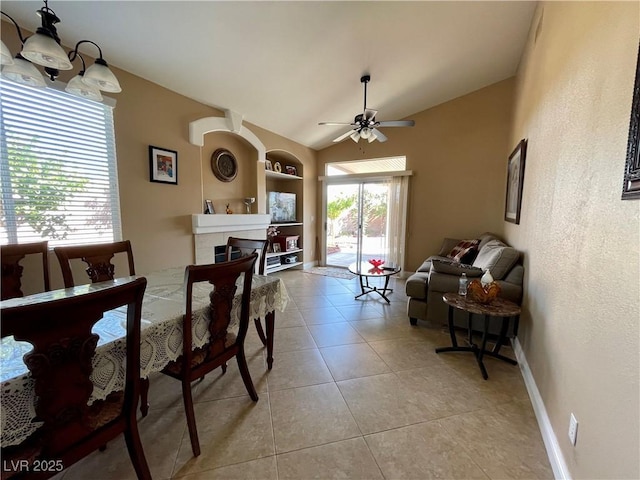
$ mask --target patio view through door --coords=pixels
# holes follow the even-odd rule
[[[365,261],[375,258],[382,258],[386,260],[388,252],[388,226],[387,215],[390,184],[386,182],[365,182],[331,185],[327,185],[327,221],[326,262],[328,266],[337,266],[346,267],[357,261]]]
[[[405,157],[386,158],[360,161],[333,163],[327,165],[326,176],[320,178],[324,185],[323,198],[325,234],[322,243],[321,257],[324,265],[347,268],[352,263],[374,259],[383,259],[386,264],[401,264],[403,260],[404,232],[406,224],[406,209],[408,177],[412,172],[405,171]]]

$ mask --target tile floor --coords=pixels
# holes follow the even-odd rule
[[[466,353],[434,354],[434,347],[450,344],[445,328],[409,325],[403,281],[394,279],[390,306],[374,293],[354,300],[358,280],[345,280],[293,271],[277,273],[284,281],[291,299],[285,312],[277,314],[273,370],[266,370],[265,351],[251,325],[246,346],[251,374],[261,399],[256,403],[250,401],[233,360],[224,376],[217,371],[193,385],[195,407],[202,454],[193,458],[185,420],[179,382],[161,375],[151,377],[150,414],[139,422],[145,452],[154,479],[350,479],[495,479],[554,478],[519,368],[491,358],[485,359],[490,379],[484,382],[472,356]],[[110,442],[105,452],[96,452],[58,476],[64,480],[87,479],[121,480],[135,477],[123,439]]]

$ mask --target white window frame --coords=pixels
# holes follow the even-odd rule
[[[49,81],[46,89],[29,88],[0,78],[0,131],[1,137],[0,168],[0,197],[2,204],[0,227],[0,243],[23,243],[48,240],[51,246],[112,242],[122,240],[122,233],[113,111],[115,100],[107,97],[101,102],[92,101],[64,92],[65,83]],[[43,165],[46,158],[54,158],[59,160],[56,173],[76,180],[76,192],[66,198],[53,210],[44,215],[63,215],[64,219],[57,223],[67,225],[66,236],[63,229],[48,235],[44,232],[36,232],[28,223],[17,219],[14,204],[20,202],[20,196],[12,179],[9,167],[9,145],[33,148],[33,156],[38,161],[32,165]],[[107,225],[104,229],[96,228],[90,219],[99,224]],[[91,201],[97,201],[101,205],[92,209]],[[76,229],[68,226],[78,221]],[[25,201],[23,205],[31,205],[31,201]]]

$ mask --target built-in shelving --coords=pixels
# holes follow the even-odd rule
[[[296,175],[265,169],[266,191],[274,191],[295,193],[297,197],[296,211],[296,219],[303,219],[303,208],[304,202],[303,193],[303,165],[295,156],[288,152],[280,150],[267,152],[267,158],[274,166],[278,161],[284,170],[288,166],[295,166]],[[279,230],[280,235],[298,235],[298,249],[282,252],[267,253],[267,258],[282,257],[292,254],[296,254],[298,261],[288,264],[277,264],[270,267],[266,265],[266,273],[271,273],[291,268],[298,267],[303,265],[303,251],[304,247],[303,236],[303,222],[294,222],[290,223],[271,224]]]

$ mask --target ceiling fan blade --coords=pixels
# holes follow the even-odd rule
[[[408,121],[387,121],[377,122],[376,125],[378,127],[411,127],[415,125],[415,121],[411,120],[406,120]]]
[[[378,112],[377,110],[370,109],[366,108],[364,112],[364,117],[366,121],[371,120],[375,117]]]
[[[387,137],[381,132],[378,130],[374,128],[373,130],[372,128],[372,133],[374,134],[376,139],[381,142],[383,142],[387,141]]]
[[[349,130],[349,131],[341,135],[332,141],[335,143],[337,143],[345,139],[353,134],[354,132],[353,130]],[[357,133],[356,131],[355,133]]]
[[[354,125],[353,123],[345,122],[319,122],[318,125],[333,125],[335,126]]]

